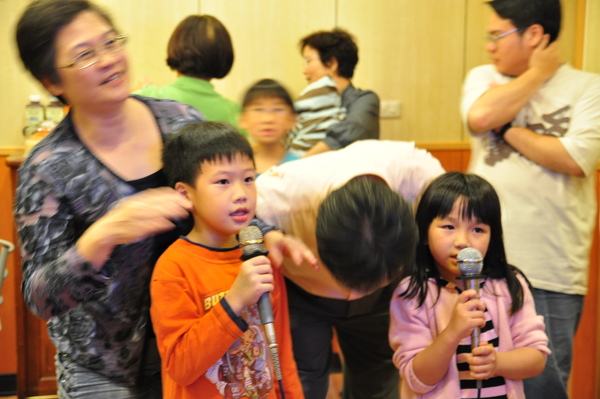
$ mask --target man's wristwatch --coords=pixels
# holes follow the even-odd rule
[[[512,126],[512,122],[509,122],[503,126],[497,131],[495,133],[498,137],[504,139],[504,136],[507,130],[509,130]]]

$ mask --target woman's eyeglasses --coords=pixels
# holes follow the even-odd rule
[[[74,67],[78,70],[84,69],[96,63],[100,60],[102,53],[114,53],[123,50],[127,41],[127,35],[119,35],[109,39],[102,44],[84,51],[72,59],[70,64],[64,66],[56,67],[56,69],[61,69]]]

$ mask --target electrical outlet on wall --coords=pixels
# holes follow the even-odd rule
[[[395,100],[389,101],[382,101],[380,104],[380,118],[400,118],[401,114],[401,106],[399,101]]]

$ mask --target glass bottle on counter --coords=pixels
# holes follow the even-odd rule
[[[44,107],[41,103],[41,95],[33,94],[29,96],[30,103],[26,105],[25,110],[25,128],[24,126],[23,134],[27,137],[36,132],[39,125],[45,118],[45,111]]]
[[[65,115],[64,105],[60,101],[56,96],[50,96],[49,103],[46,107],[45,114],[46,115],[45,119],[54,122],[55,125],[57,125],[61,122]]]
[[[29,136],[25,139],[24,154],[25,156],[28,155],[32,148],[48,135],[56,127],[56,123],[50,120],[43,120],[38,126],[35,132],[34,132]]]

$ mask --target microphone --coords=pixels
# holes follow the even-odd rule
[[[479,296],[479,289],[480,283],[484,276],[481,274],[483,267],[483,257],[480,251],[474,248],[469,247],[461,250],[457,257],[458,265],[461,275],[460,277],[464,282],[465,289],[472,289],[476,291],[478,298]],[[480,327],[475,327],[472,333],[471,340],[471,345],[472,349],[478,347],[480,342]],[[482,389],[482,381],[477,379],[476,383],[477,389]]]
[[[281,395],[283,396],[282,376],[278,353],[278,347],[275,334],[273,312],[269,293],[267,292],[262,294],[258,301],[259,316],[264,327],[274,366],[276,377],[279,383]],[[241,257],[242,262],[258,256],[264,256],[268,255],[268,251],[264,248],[263,235],[259,228],[255,226],[247,226],[240,231],[239,236],[239,244],[243,253]]]

